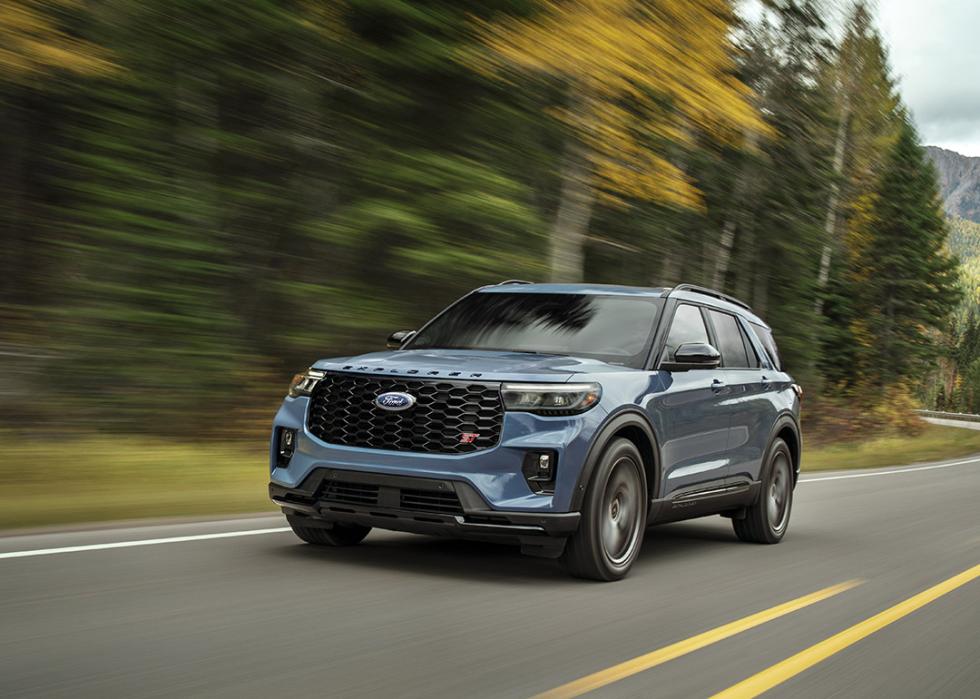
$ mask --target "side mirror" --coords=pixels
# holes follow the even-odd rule
[[[662,362],[659,368],[669,371],[685,371],[695,369],[710,369],[717,368],[721,362],[721,356],[718,350],[709,344],[705,343],[684,343],[677,348],[672,359]]]
[[[391,334],[388,338],[386,344],[387,349],[398,349],[416,334],[416,330],[403,330],[401,331],[397,331]]]

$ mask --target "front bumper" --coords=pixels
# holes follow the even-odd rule
[[[505,412],[500,442],[496,446],[461,454],[389,450],[337,445],[322,441],[307,429],[308,397],[285,398],[275,418],[270,446],[270,482],[291,489],[300,489],[307,478],[321,468],[446,480],[471,486],[490,509],[503,512],[550,513],[567,513],[579,509],[572,505],[581,470],[590,446],[590,438],[599,428],[606,412],[599,407],[580,415],[561,417],[546,417],[520,412]],[[553,450],[558,453],[557,475],[553,494],[535,493],[524,478],[522,467],[527,451]],[[295,452],[287,465],[279,464],[277,457],[277,429],[296,429]]]
[[[493,510],[473,486],[461,480],[437,479],[328,468],[316,468],[295,489],[273,482],[269,484],[269,496],[293,522],[308,526],[329,526],[338,521],[397,531],[516,543],[527,553],[548,556],[560,555],[566,537],[575,532],[581,515],[577,512],[561,513]]]

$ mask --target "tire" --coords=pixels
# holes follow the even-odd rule
[[[738,538],[745,542],[765,544],[775,544],[780,542],[784,536],[788,527],[792,507],[794,483],[792,455],[786,443],[778,438],[770,445],[762,479],[762,488],[756,503],[746,509],[745,518],[732,520],[734,530]]]
[[[352,546],[360,543],[367,535],[371,531],[371,527],[355,524],[337,523],[330,529],[319,527],[305,527],[289,518],[290,526],[297,537],[310,544],[325,546]]]
[[[576,577],[601,581],[613,581],[623,578],[630,570],[640,550],[645,530],[649,498],[642,458],[635,445],[627,439],[616,439],[605,448],[596,467],[585,495],[579,528],[568,540],[560,562],[570,574]]]

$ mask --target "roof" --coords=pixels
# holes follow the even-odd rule
[[[670,292],[670,297],[680,300],[694,302],[721,310],[727,311],[741,316],[747,320],[763,327],[769,328],[768,324],[753,311],[749,307],[720,298],[695,290],[682,290]]]
[[[524,283],[518,282],[512,282],[482,287],[478,291],[482,293],[506,293],[510,292],[523,293],[548,293],[557,294],[566,293],[600,295],[644,296],[649,297],[664,297],[671,289],[599,284]]]

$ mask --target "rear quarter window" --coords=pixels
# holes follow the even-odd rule
[[[749,323],[752,329],[760,341],[769,357],[770,361],[775,369],[781,371],[783,368],[776,344],[771,330],[761,325],[754,323]]]
[[[733,315],[714,310],[709,310],[716,337],[725,367],[732,368],[745,368],[750,366],[746,350],[737,320]]]

